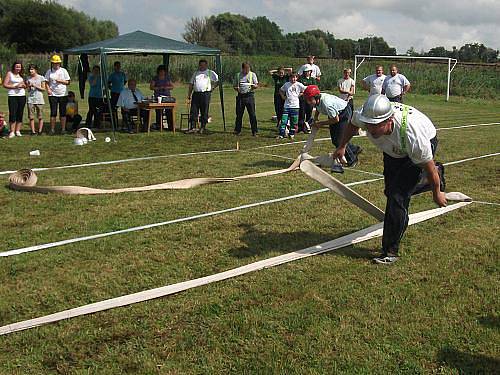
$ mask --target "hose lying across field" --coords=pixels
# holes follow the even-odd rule
[[[14,190],[42,193],[57,193],[73,195],[85,195],[114,194],[128,192],[136,192],[157,190],[188,189],[208,184],[223,183],[270,176],[287,173],[299,169],[305,174],[357,206],[375,218],[379,221],[384,221],[384,212],[338,180],[314,164],[324,167],[331,167],[333,160],[330,154],[317,157],[313,157],[307,153],[311,150],[318,129],[314,128],[305,145],[303,151],[288,168],[228,178],[193,178],[158,184],[135,187],[112,189],[103,189],[80,186],[37,186],[37,177],[34,171],[27,169],[20,170],[10,175],[9,180],[9,187]],[[457,195],[456,193],[448,196],[449,200],[471,200],[466,195]]]

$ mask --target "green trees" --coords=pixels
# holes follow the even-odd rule
[[[95,41],[114,37],[118,35],[118,28],[116,24],[110,21],[100,21],[90,17],[83,13],[63,6],[53,1],[33,0],[0,0],[0,38],[0,42],[15,48],[19,52],[47,52],[64,49],[76,45],[86,44]]]

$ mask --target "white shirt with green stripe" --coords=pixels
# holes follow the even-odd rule
[[[373,138],[367,131],[367,136],[373,144],[374,144],[385,153],[394,158],[401,158],[408,157],[417,165],[426,163],[433,160],[431,145],[430,140],[436,136],[436,130],[434,125],[430,119],[424,114],[418,110],[410,106],[399,103],[390,103],[393,107],[394,111],[393,132],[388,135],[383,135],[378,138]],[[358,119],[363,108],[360,108],[354,112],[351,122],[355,126],[366,130],[366,125]]]
[[[212,82],[218,82],[219,79],[217,74],[213,71],[208,69],[203,71],[197,70],[192,76],[190,82],[193,86],[193,90],[196,92],[208,92],[212,91]]]
[[[246,74],[242,72],[241,72],[236,75],[235,82],[235,87],[237,87],[239,93],[244,94],[250,93],[252,90],[253,86],[258,84],[258,80],[256,75],[254,72],[250,71],[250,72]]]

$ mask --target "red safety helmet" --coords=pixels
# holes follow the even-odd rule
[[[315,97],[321,94],[321,93],[317,85],[308,85],[304,91],[303,95],[306,99],[310,98]]]

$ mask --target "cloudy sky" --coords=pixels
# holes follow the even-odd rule
[[[359,38],[371,34],[383,37],[391,46],[395,46],[400,54],[412,46],[418,51],[436,46],[444,46],[449,49],[453,46],[459,46],[469,42],[481,42],[490,47],[500,49],[499,25],[500,21],[500,0],[361,0],[334,0],[248,0],[244,1],[224,0],[56,0],[61,3],[83,11],[99,19],[110,19],[119,25],[120,34],[140,29],[175,39],[180,39],[186,22],[192,16],[204,16],[226,12],[238,13],[250,17],[265,15],[283,28],[285,32],[294,32],[317,28],[329,31],[339,38]]]

